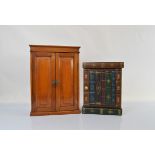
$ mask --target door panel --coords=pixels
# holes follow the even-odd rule
[[[61,100],[60,105],[61,107],[68,106],[73,106],[73,91],[74,93],[73,88],[73,59],[74,58],[70,57],[63,58],[61,56],[60,61],[60,65],[61,71],[60,71],[61,91],[60,96]]]
[[[75,72],[77,71],[76,62],[76,58],[74,54],[72,53],[57,53],[56,56],[56,80],[60,81],[59,82],[56,86],[56,95],[57,109],[61,110],[59,111],[66,110],[72,110],[76,109],[77,103],[77,91],[75,90],[75,86],[77,82],[75,78]]]
[[[34,80],[35,86],[35,106],[37,111],[55,111],[56,108],[55,103],[55,85],[52,85],[52,80],[55,80],[55,54],[47,54],[49,53],[43,54],[40,53],[35,55],[35,82]]]

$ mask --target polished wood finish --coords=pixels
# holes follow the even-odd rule
[[[42,115],[59,114],[80,113],[79,106],[79,48],[81,47],[58,46],[52,46],[30,45],[31,57],[31,111],[30,115]]]
[[[76,52],[74,53],[79,53],[79,48],[81,47],[66,46],[56,46],[42,45],[30,45],[31,51],[31,52],[35,51],[36,52],[51,52],[56,53],[54,52],[62,53],[66,52],[65,53],[67,52],[68,54],[69,52],[73,53]]]

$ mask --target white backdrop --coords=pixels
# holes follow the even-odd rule
[[[154,70],[155,62],[155,26],[0,26],[0,103],[21,103],[21,104],[26,102],[30,103],[30,77],[29,44],[65,45],[81,46],[80,53],[80,100],[81,106],[83,103],[83,81],[82,62],[87,61],[125,61],[125,67],[123,70],[123,101],[128,102],[138,102],[155,101],[155,68]]]

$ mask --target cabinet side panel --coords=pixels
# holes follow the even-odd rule
[[[31,112],[35,111],[34,101],[35,103],[34,98],[35,100],[34,91],[34,85],[33,87],[34,83],[34,71],[33,73],[34,69],[34,54],[32,53],[30,53],[30,87],[31,91],[30,89],[31,93]]]

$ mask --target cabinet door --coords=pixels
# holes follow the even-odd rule
[[[33,81],[33,91],[32,89],[33,95],[33,109],[31,110],[39,112],[40,110],[41,112],[48,111],[54,111],[56,110],[55,101],[55,85],[52,84],[52,80],[55,80],[55,54],[45,53],[41,53],[37,52],[39,53],[33,53],[33,63],[32,61],[33,67],[32,71],[33,77],[32,83]]]
[[[68,53],[57,53],[56,56],[56,79],[58,83],[57,82],[56,89],[56,96],[57,110],[61,111],[68,110],[74,110],[78,109],[78,71],[78,54]]]

